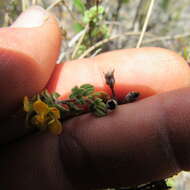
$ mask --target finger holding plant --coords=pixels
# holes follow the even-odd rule
[[[106,102],[109,98],[108,94],[104,92],[95,92],[93,86],[89,84],[85,84],[79,87],[74,87],[70,96],[68,100],[59,100],[60,95],[57,93],[50,93],[46,90],[35,96],[30,99],[26,96],[24,99],[24,110],[27,114],[26,115],[26,122],[27,126],[34,127],[41,131],[50,130],[54,134],[59,135],[62,131],[62,125],[63,121],[73,117],[79,115],[90,112],[99,117],[107,115],[108,109],[106,106]]]
[[[64,121],[68,119],[85,113],[89,113],[89,112],[98,117],[106,116],[110,110],[114,110],[117,106],[117,101],[115,95],[114,88],[115,82],[114,75],[114,71],[105,74],[105,79],[106,83],[112,91],[112,96],[105,92],[101,92],[95,91],[94,85],[88,84],[84,84],[80,86],[81,87],[76,86],[72,89],[70,94],[69,99],[63,100],[59,100],[60,95],[55,92],[50,94],[47,90],[43,91],[30,99],[26,95],[24,98],[24,110],[27,114],[26,115],[26,126],[33,127],[42,131],[48,130],[54,134],[60,135],[63,129],[62,125]],[[129,103],[135,101],[139,96],[139,92],[131,92],[126,96],[128,101],[122,103]],[[129,100],[129,96],[132,97]]]
[[[178,115],[176,109],[169,113],[167,109],[168,102],[175,105],[184,113],[184,109],[189,103],[186,98],[183,102],[178,99],[186,90],[176,91],[161,96],[157,94],[190,86],[190,71],[189,67],[183,59],[175,53],[165,49],[149,47],[151,48],[127,49],[103,54],[92,59],[78,60],[71,62],[67,62],[61,65],[56,65],[50,81],[46,87],[49,91],[44,91],[32,97],[35,92],[39,92],[44,86],[42,85],[37,89],[31,93],[27,92],[24,88],[20,88],[18,101],[25,95],[24,102],[24,110],[26,113],[26,125],[42,132],[48,130],[57,135],[61,134],[58,138],[52,135],[46,134],[30,136],[27,140],[17,144],[12,148],[7,157],[2,155],[1,164],[8,168],[1,170],[3,179],[8,176],[8,186],[11,185],[9,180],[16,180],[15,184],[22,183],[23,180],[17,180],[14,175],[15,167],[19,168],[16,174],[22,174],[29,171],[33,171],[35,166],[44,174],[47,167],[51,178],[55,174],[56,178],[53,182],[53,185],[57,186],[57,168],[61,168],[59,156],[55,155],[57,150],[57,139],[61,139],[64,141],[68,134],[63,131],[70,132],[74,129],[76,137],[90,154],[92,163],[96,163],[96,169],[106,179],[105,184],[101,184],[101,180],[95,184],[106,185],[131,185],[146,182],[151,179],[160,179],[175,173],[178,170],[170,163],[170,158],[174,157],[169,153],[166,156],[164,146],[160,146],[160,142],[164,140],[158,131],[165,132],[164,128],[158,128],[164,123],[160,113],[162,111],[167,114],[173,114],[173,120],[181,119]],[[37,50],[29,54],[33,48],[28,49],[20,54],[20,59],[24,53],[26,59],[22,63],[30,62],[33,67],[38,66],[38,63],[47,63],[52,46],[50,42],[50,46],[46,46],[46,54],[39,59]],[[182,131],[184,127],[182,123],[177,122],[172,125],[167,127],[173,130],[173,134],[186,139],[185,144],[189,142],[188,132],[184,135]],[[65,149],[60,145],[63,155],[70,158],[63,161],[64,165],[69,160],[72,166],[77,160],[80,165],[87,160],[76,156],[78,152],[71,150],[75,154],[64,154]],[[77,118],[65,122],[66,120],[85,113],[92,113],[96,116],[105,116],[118,107],[111,116],[95,119],[88,120],[88,115],[81,116],[83,120],[78,119],[78,123],[76,122]],[[142,99],[153,95],[158,95],[137,103],[117,107],[117,104],[135,101],[139,95],[140,91]],[[167,189],[164,179],[160,182],[152,183],[148,185],[138,187],[139,189],[156,188],[155,184],[165,186]],[[53,162],[49,158],[55,159],[59,158],[57,167],[52,173],[49,164]],[[41,80],[32,80],[30,77],[30,82],[24,84],[35,86]],[[48,67],[48,69],[51,65],[50,74],[54,66],[56,56],[54,55]],[[130,175],[140,167],[142,172],[138,172],[134,178]],[[155,167],[155,163],[163,163],[161,168]],[[161,101],[165,106],[165,110],[158,105]],[[24,152],[15,163],[17,154]],[[40,36],[45,37],[39,31],[34,31]],[[25,34],[21,28],[17,34]],[[108,67],[115,71],[107,73]],[[180,146],[182,152],[187,152],[185,148]],[[29,179],[36,180],[36,176],[30,176]],[[105,74],[104,80],[100,77],[101,73]],[[45,174],[40,177],[44,177],[44,181],[48,181]],[[148,160],[146,169],[143,162]],[[9,51],[5,48],[9,54],[14,55],[12,51]],[[37,181],[37,189],[41,182]],[[14,123],[15,126],[19,128],[19,124]],[[36,143],[36,149],[31,150]],[[44,158],[47,149],[48,156]],[[180,160],[183,167],[185,162]],[[130,155],[134,155],[132,159],[130,161]],[[63,97],[69,93],[68,98]],[[41,72],[37,72],[41,78]],[[147,170],[145,176],[143,170]],[[12,127],[9,132],[13,133]],[[178,147],[173,146],[177,151]],[[29,181],[28,184],[35,184]],[[44,27],[49,22],[45,22]],[[55,147],[56,151],[51,151]],[[42,157],[37,157],[42,153]],[[35,46],[42,45],[37,43]],[[49,74],[45,81],[47,82]],[[28,74],[23,71],[24,75]],[[37,67],[41,71],[41,67]],[[17,93],[13,92],[13,96]],[[14,105],[9,101],[10,105]],[[174,135],[174,143],[176,138]],[[14,156],[14,160],[10,159]],[[163,142],[167,145],[168,142]]]

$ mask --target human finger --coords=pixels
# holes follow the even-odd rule
[[[145,99],[131,104],[119,106],[118,109],[107,116],[98,119],[89,114],[74,118],[64,123],[64,132],[59,136],[54,136],[50,134],[39,134],[33,135],[22,140],[6,146],[1,151],[0,177],[2,181],[0,186],[4,188],[16,187],[20,189],[39,189],[50,188],[60,189],[64,187],[64,183],[72,185],[74,189],[88,189],[108,187],[119,187],[135,185],[149,182],[153,180],[157,180],[171,176],[182,170],[189,170],[190,166],[189,141],[190,135],[189,102],[190,89],[186,88],[157,95]],[[24,175],[26,180],[22,180]]]
[[[12,111],[18,106],[22,99],[25,95],[30,96],[42,90],[48,81],[53,70],[59,53],[60,45],[60,33],[59,29],[58,24],[55,17],[40,7],[35,6],[22,13],[11,27],[3,28],[0,29],[0,85],[1,89],[0,98],[0,103],[1,107],[0,112],[1,117],[8,115]]]
[[[121,99],[130,91],[136,91],[140,92],[140,99],[142,99],[149,96],[179,88],[190,86],[190,68],[184,59],[176,53],[166,49],[151,47],[145,48],[120,50],[102,54],[94,58],[70,61],[55,66],[55,69],[49,82],[46,88],[51,92],[57,92],[61,94],[61,98],[66,99],[74,86],[89,83],[95,86],[96,90],[106,91],[111,94],[110,90],[106,84],[104,74],[113,70],[116,83],[114,88],[117,99]],[[10,128],[13,132],[10,134],[16,134],[20,133],[19,128],[16,133],[13,129],[17,129],[15,124],[13,128],[11,121]],[[1,138],[8,139],[5,135]],[[21,131],[26,131],[22,129]]]
[[[108,116],[97,119],[91,115],[86,115],[72,119],[64,123],[64,131],[60,137],[61,150],[61,154],[64,163],[73,181],[81,186],[86,185],[89,187],[118,187],[135,185],[157,180],[164,179],[173,175],[182,170],[190,170],[190,155],[189,151],[190,141],[190,120],[189,116],[190,112],[190,99],[189,101],[190,91],[189,87],[188,88],[172,91],[147,98],[131,104],[120,106]]]
[[[17,107],[21,107],[23,98],[25,96],[32,96],[43,89],[48,81],[53,70],[54,69],[59,52],[61,39],[58,24],[55,17],[40,7],[35,6],[28,9],[28,10],[21,14],[12,26],[8,28],[0,28],[0,85],[1,89],[0,98],[0,118],[2,118],[0,123],[1,127],[0,144],[8,142],[25,134],[29,130],[25,128],[24,120],[24,116],[17,113],[15,117],[13,113]]]
[[[153,95],[180,88],[187,87],[190,85],[190,67],[182,57],[175,52],[165,49],[153,47],[143,47],[145,48],[131,49],[127,49],[112,51],[98,55],[96,57],[65,62],[56,66],[51,78],[47,86],[50,92],[57,92],[62,95],[61,99],[67,98],[72,88],[77,85],[79,86],[86,83],[94,85],[97,90],[102,90],[111,93],[111,91],[106,84],[104,75],[108,72],[114,71],[115,83],[115,93],[117,98],[121,99],[130,91],[139,91],[141,94],[140,98],[144,98]]]

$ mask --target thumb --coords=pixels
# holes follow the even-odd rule
[[[42,8],[38,6],[34,6],[30,8],[26,11],[21,14],[17,19],[10,27],[17,28],[29,28],[38,27],[42,25],[43,25],[44,22],[47,18],[48,20],[49,13],[47,12]]]
[[[6,115],[15,109],[25,95],[30,96],[39,91],[43,89],[49,79],[53,70],[59,53],[60,45],[60,33],[57,21],[56,21],[55,17],[40,7],[35,6],[30,8],[20,15],[13,25],[7,28],[1,28],[0,31],[0,86],[1,90],[0,97],[0,103],[1,107],[0,112],[1,117]]]

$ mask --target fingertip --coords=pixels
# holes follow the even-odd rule
[[[17,18],[15,22],[14,21],[10,27],[15,28],[27,28],[38,27],[42,25],[49,16],[50,15],[46,10],[39,6],[33,6],[31,7],[25,11]]]
[[[40,91],[44,88],[50,77],[54,68],[57,59],[59,54],[61,41],[61,36],[58,24],[56,18],[43,9],[39,7],[32,7],[21,15],[15,23],[11,27],[7,28],[1,28],[0,31],[0,74],[1,92],[0,96],[1,106],[1,116],[5,115],[11,110],[15,109],[18,104],[22,99],[24,95],[30,96]]]
[[[117,99],[123,99],[129,91],[135,91],[140,92],[140,99],[161,93],[184,87],[190,86],[190,67],[182,57],[176,53],[167,49],[152,47],[143,47],[145,48],[133,49],[126,49],[107,52],[92,58],[82,59],[64,62],[61,66],[57,65],[50,81],[49,82],[48,87],[51,91],[55,91],[61,94],[63,98],[67,97],[73,87],[83,85],[81,84],[89,83],[95,86],[96,90],[106,91],[111,94],[110,88],[106,85],[105,78],[105,73],[109,72],[114,70],[115,84],[114,88]]]

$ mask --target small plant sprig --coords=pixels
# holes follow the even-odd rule
[[[24,110],[26,113],[26,126],[36,128],[42,131],[48,130],[57,135],[61,134],[63,128],[62,123],[66,120],[73,117],[89,112],[98,117],[106,116],[110,110],[115,110],[118,104],[119,104],[116,98],[114,89],[115,83],[114,71],[105,73],[105,80],[107,84],[111,90],[112,94],[111,96],[105,92],[96,92],[94,86],[90,84],[86,84],[79,86],[81,87],[76,86],[72,88],[70,96],[67,100],[61,100],[60,98],[61,96],[57,93],[50,93],[46,90],[45,90],[29,99],[26,95],[24,98]],[[135,101],[139,96],[139,92],[131,92],[127,94],[122,103],[129,103]]]
[[[74,24],[74,28],[77,33],[84,31],[84,33],[81,37],[78,44],[73,52],[72,57],[72,58],[76,58],[81,56],[86,50],[94,44],[101,40],[109,37],[109,30],[106,24],[102,23],[105,19],[105,9],[100,3],[102,2],[99,0],[94,0],[93,2],[84,4],[86,3],[85,2],[81,0],[74,0],[74,5],[76,8],[80,13],[82,17],[80,24],[79,22],[78,22]]]
[[[50,130],[54,134],[59,135],[62,131],[62,123],[66,120],[75,116],[90,112],[95,115],[99,117],[107,115],[108,111],[108,106],[107,108],[106,101],[111,98],[107,93],[103,92],[96,92],[93,86],[89,84],[85,84],[79,87],[73,87],[71,94],[67,100],[59,100],[60,95],[57,93],[50,93],[46,90],[35,96],[30,99],[28,97],[24,97],[24,110],[26,113],[26,122],[27,126],[31,127],[35,127],[41,131]]]
[[[123,104],[130,103],[136,101],[140,94],[139,92],[132,91],[127,94],[122,101],[119,102],[116,98],[115,89],[114,91],[115,83],[114,70],[105,74],[105,81],[111,90],[112,94],[111,96],[105,92],[96,92],[94,86],[90,84],[86,84],[79,86],[81,87],[76,86],[72,89],[69,98],[65,100],[61,100],[59,93],[50,93],[46,90],[45,90],[29,99],[26,95],[24,98],[24,110],[26,113],[26,125],[30,127],[36,128],[41,131],[49,130],[52,134],[58,135],[62,133],[63,127],[63,122],[68,119],[89,112],[98,117],[102,117],[107,115],[110,110],[115,110],[118,104]],[[132,187],[121,189],[124,190],[167,190],[170,188],[167,182],[168,181],[164,179],[162,180]]]

